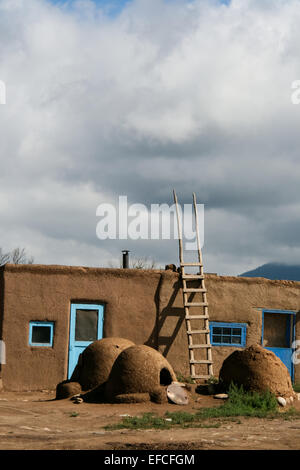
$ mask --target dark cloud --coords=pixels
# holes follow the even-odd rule
[[[25,246],[38,262],[92,265],[118,263],[121,249],[128,248],[137,256],[150,256],[160,265],[177,260],[177,242],[157,241],[101,241],[96,238],[96,207],[103,202],[117,203],[119,195],[127,195],[129,203],[155,204],[173,203],[172,191],[175,187],[182,203],[190,203],[193,190],[197,194],[198,202],[205,204],[205,261],[207,270],[227,274],[237,274],[269,261],[299,260],[298,235],[300,201],[299,188],[300,167],[298,154],[299,142],[300,107],[291,104],[291,83],[300,77],[299,45],[299,0],[263,2],[256,0],[233,0],[228,7],[212,1],[174,2],[139,0],[130,2],[118,17],[108,17],[92,2],[83,0],[70,9],[39,0],[0,0],[0,77],[7,85],[7,105],[0,106],[1,152],[0,196],[1,224],[0,233],[3,247]]]

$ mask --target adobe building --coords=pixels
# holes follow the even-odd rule
[[[0,381],[4,390],[18,391],[54,389],[58,383],[70,377],[75,367],[79,355],[92,341],[106,337],[121,337],[139,345],[145,344],[161,352],[167,359],[177,374],[186,377],[190,376],[187,338],[180,278],[177,272],[165,270],[115,269],[76,267],[49,265],[7,265],[0,269],[0,338],[5,345],[6,353],[5,362],[0,365]],[[300,382],[300,366],[295,363],[295,351],[292,347],[294,341],[300,338],[299,312],[300,308],[300,282],[288,281],[276,281],[259,278],[230,277],[207,274],[205,278],[209,306],[210,328],[214,366],[214,375],[217,377],[224,359],[235,350],[259,343],[275,352],[287,366],[294,382]]]

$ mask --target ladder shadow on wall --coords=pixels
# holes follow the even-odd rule
[[[181,288],[180,280],[179,279],[174,283],[172,285],[172,293],[166,305],[162,305],[162,300],[163,288],[166,280],[171,280],[163,275],[160,281],[155,297],[155,301],[157,309],[156,323],[151,334],[145,344],[158,350],[165,357],[167,357],[171,347],[179,332],[185,320],[184,306],[179,307],[174,306],[175,301]],[[167,325],[167,321],[175,317],[178,318],[175,326],[171,320],[172,325],[171,328]],[[171,334],[165,335],[164,330],[167,329],[171,329]]]

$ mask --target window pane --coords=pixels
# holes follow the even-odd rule
[[[213,334],[220,335],[222,334],[222,328],[218,327],[213,327]]]
[[[233,335],[232,340],[232,344],[241,344],[241,337],[237,336],[234,337]]]
[[[213,335],[212,339],[213,343],[221,343],[221,336],[219,335]]]
[[[51,338],[51,327],[47,325],[48,326],[32,326],[32,337],[31,339],[32,343],[43,343],[50,344]]]
[[[236,335],[241,336],[241,328],[232,328],[232,335]]]
[[[98,310],[76,309],[76,317],[75,340],[77,341],[93,341],[97,340],[98,313]]]
[[[223,334],[222,339],[222,343],[230,344],[231,342],[231,337],[229,336],[224,336]]]
[[[226,335],[230,335],[231,333],[231,328],[223,328],[223,334]]]
[[[269,347],[277,347],[290,348],[291,338],[290,315],[286,314],[269,313],[265,312],[264,315],[264,346]]]

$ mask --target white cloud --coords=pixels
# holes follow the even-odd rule
[[[0,144],[1,166],[0,182],[1,244],[27,246],[38,261],[67,264],[92,262],[98,249],[102,258],[115,257],[120,244],[99,244],[95,235],[96,223],[95,210],[99,203],[118,199],[118,195],[127,194],[129,201],[147,204],[171,202],[173,185],[184,202],[189,202],[192,191],[196,192],[200,203],[205,203],[207,217],[205,228],[207,270],[227,273],[243,271],[261,261],[289,259],[300,262],[295,225],[299,224],[299,213],[294,210],[288,218],[281,215],[292,206],[299,207],[299,140],[300,106],[291,105],[291,83],[300,77],[299,40],[300,0],[232,0],[230,7],[208,0],[165,2],[161,0],[133,0],[117,18],[107,17],[93,2],[82,0],[73,8],[58,7],[45,0],[0,0],[0,79],[6,83],[6,104],[0,107]],[[178,255],[171,243],[162,250],[156,243],[132,245],[143,254],[153,253],[164,263]],[[284,221],[285,230],[279,230],[280,219]]]

